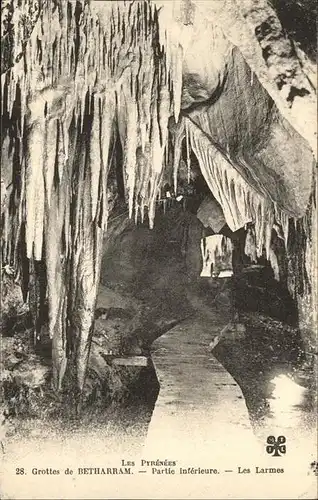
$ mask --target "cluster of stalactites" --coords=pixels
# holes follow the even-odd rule
[[[123,161],[124,181],[130,216],[141,214],[143,220],[146,206],[151,227],[153,223],[156,199],[158,195],[164,165],[168,155],[167,129],[169,116],[173,111],[178,119],[180,109],[181,73],[172,47],[167,48],[159,38],[158,9],[147,1],[123,2],[69,2],[65,0],[48,0],[42,4],[42,10],[30,36],[25,44],[23,20],[29,8],[28,0],[13,0],[14,14],[11,22],[14,27],[13,66],[2,78],[2,108],[10,122],[18,104],[20,115],[19,128],[19,161],[22,178],[20,194],[15,212],[19,212],[19,225],[25,216],[27,256],[42,259],[44,213],[49,205],[55,164],[59,165],[58,179],[63,179],[63,170],[70,158],[70,138],[74,128],[84,132],[85,118],[94,102],[95,118],[104,117],[103,136],[112,136],[115,128],[120,137],[124,155]],[[96,215],[99,173],[101,169],[100,154],[90,153],[92,218]],[[97,151],[96,135],[92,129],[87,143],[90,150]],[[16,158],[10,145],[10,153],[6,161],[13,165]],[[48,140],[48,132],[53,130],[56,141]],[[6,259],[12,250],[6,245]],[[18,142],[17,138],[8,138],[13,144]]]
[[[119,135],[123,152],[123,178],[130,216],[143,217],[147,206],[150,227],[153,225],[156,200],[159,193],[164,164],[168,155],[168,118],[172,112],[178,118],[180,107],[181,79],[180,65],[165,36],[160,40],[158,10],[146,0],[97,2],[57,0],[43,0],[37,20],[27,34],[25,28],[32,0],[12,0],[13,8],[12,24],[14,36],[11,66],[2,77],[2,120],[4,125],[2,158],[12,182],[7,182],[9,202],[5,204],[3,216],[4,224],[2,254],[4,264],[10,264],[21,272],[24,292],[28,289],[29,260],[45,261],[46,285],[40,286],[40,297],[36,304],[38,317],[44,317],[41,311],[44,295],[48,298],[50,335],[53,340],[53,378],[56,389],[61,387],[69,356],[76,354],[77,385],[82,390],[85,377],[99,276],[103,237],[107,222],[108,211],[107,176]]]
[[[288,231],[288,219],[269,198],[254,190],[188,118],[179,119],[182,81],[182,49],[171,42],[168,35],[159,23],[157,9],[147,1],[125,2],[70,2],[62,0],[48,0],[43,3],[40,15],[24,48],[25,31],[23,21],[29,8],[29,0],[13,0],[14,51],[13,60],[17,61],[2,79],[2,107],[11,119],[18,100],[21,117],[19,131],[20,139],[7,137],[6,162],[20,162],[21,181],[19,196],[15,196],[14,225],[9,223],[12,213],[5,216],[5,260],[9,260],[12,252],[16,248],[21,224],[24,218],[27,256],[42,259],[44,212],[49,208],[53,183],[63,180],[63,172],[71,156],[70,137],[74,128],[85,132],[85,116],[93,110],[93,118],[88,137],[92,220],[96,217],[100,193],[99,178],[103,162],[108,163],[108,150],[115,127],[123,147],[124,181],[130,216],[143,219],[147,207],[150,226],[153,226],[155,207],[165,163],[170,156],[168,149],[168,118],[173,113],[177,123],[174,147],[174,182],[176,190],[182,140],[186,140],[188,175],[190,179],[190,148],[196,154],[203,174],[213,194],[222,207],[227,224],[234,231],[250,222],[255,224],[257,256],[261,256],[264,247],[268,256],[274,221],[282,226],[286,242]],[[66,241],[70,238],[65,223]],[[21,58],[21,46],[25,54]],[[61,212],[64,217],[68,210]]]
[[[255,238],[255,257],[261,258],[264,248],[268,261],[272,253],[271,249],[272,229],[279,226],[282,230],[278,233],[284,240],[287,248],[288,230],[288,215],[281,211],[277,205],[261,191],[257,192],[242,176],[210,141],[204,133],[189,119],[183,116],[174,132],[174,179],[175,189],[177,189],[178,169],[181,156],[181,149],[184,139],[186,143],[188,171],[191,167],[190,162],[190,150],[194,152],[198,160],[201,171],[213,195],[222,208],[226,222],[230,229],[234,232],[253,223]]]

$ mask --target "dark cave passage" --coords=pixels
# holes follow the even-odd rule
[[[200,254],[200,239],[207,235],[207,231],[193,213],[199,204],[194,195],[187,200],[187,210],[182,203],[158,210],[155,227],[152,231],[145,225],[136,226],[128,223],[123,231],[107,240],[107,247],[103,261],[99,307],[107,311],[107,294],[117,294],[117,306],[125,308],[123,296],[134,310],[125,329],[121,324],[120,333],[111,324],[111,314],[118,315],[118,310],[113,306],[109,309],[108,322],[104,324],[108,336],[120,352],[143,354],[148,356],[156,339],[185,324],[195,323],[197,317],[202,317],[205,331],[210,329],[210,343],[218,336],[226,324],[233,321],[244,325],[245,334],[243,339],[235,334],[222,336],[213,353],[231,374],[242,389],[253,425],[258,426],[268,413],[272,374],[286,374],[310,391],[314,390],[310,385],[308,373],[301,368],[305,358],[304,347],[297,324],[297,308],[286,287],[274,279],[271,267],[264,261],[257,265],[251,265],[242,254],[245,234],[236,234],[237,244],[233,258],[238,260],[240,271],[231,278],[218,279],[212,278],[201,278],[202,258]],[[201,334],[193,329],[193,342]],[[311,413],[313,406],[307,405],[304,411]],[[211,319],[215,316],[218,320],[217,324]]]

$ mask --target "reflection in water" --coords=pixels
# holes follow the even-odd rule
[[[277,329],[273,329],[273,335],[255,328],[247,330],[246,338],[239,341],[221,341],[212,352],[238,383],[242,391],[256,438],[263,450],[262,464],[266,459],[269,467],[279,465],[285,469],[284,495],[288,496],[285,490],[292,483],[297,491],[293,492],[295,498],[313,498],[310,492],[316,490],[315,478],[312,465],[317,461],[317,406],[315,380],[314,373],[310,370],[301,369],[297,352],[301,354],[301,349],[287,335],[284,340],[278,333]],[[275,440],[282,435],[286,441],[286,453],[278,458],[274,458],[265,451],[268,436],[274,436]]]
[[[296,427],[301,424],[303,416],[302,409],[307,390],[306,388],[300,386],[284,374],[282,374],[275,377],[271,382],[274,386],[272,394],[270,398],[270,408],[272,416],[275,420],[275,427]]]
[[[259,334],[257,339],[253,339],[255,332],[248,329],[246,338],[239,341],[222,340],[213,350],[213,354],[231,374],[242,390],[249,413],[250,419],[256,433],[261,434],[272,429],[294,429],[296,433],[302,429],[315,429],[315,382],[313,373],[305,373],[299,366],[295,354],[298,350],[297,346],[290,347],[289,352],[281,344],[278,338],[268,338],[264,335],[260,343],[261,331],[255,333]],[[288,359],[294,348],[292,359]]]

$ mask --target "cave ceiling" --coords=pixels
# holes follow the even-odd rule
[[[294,42],[285,33],[276,12],[268,2],[257,2],[257,9],[252,2],[185,0],[180,2],[159,2],[163,23],[169,25],[173,41],[183,46],[183,69],[182,110],[203,132],[254,189],[270,198],[292,217],[300,217],[305,213],[312,187],[312,170],[314,162],[312,146],[315,141],[315,93],[311,87],[312,73],[313,42],[307,39],[297,45],[307,49],[310,58],[305,56],[307,73],[293,50]],[[274,54],[268,66],[264,60],[264,39],[262,48],[257,34],[261,28],[250,29],[250,25],[264,24],[269,17],[272,26],[266,27],[276,32],[267,34],[267,51]],[[287,79],[280,91],[277,84],[278,74],[283,78],[282,73],[291,74],[293,68],[294,79]],[[298,20],[297,26],[289,25],[291,33],[301,34]],[[293,95],[293,86],[298,86],[299,96]],[[305,131],[302,125],[312,123]],[[282,21],[291,17],[281,15]],[[293,13],[296,6],[289,5]],[[308,4],[305,20],[308,15]]]
[[[165,152],[166,131],[169,114],[178,122],[180,115],[184,119],[190,142],[190,135],[198,137],[197,127],[201,135],[201,143],[206,143],[211,151],[207,161],[201,153],[201,169],[209,176],[209,169],[213,168],[213,156],[219,157],[223,169],[231,173],[229,182],[238,183],[235,171],[240,178],[240,192],[245,196],[249,188],[290,217],[298,218],[305,214],[312,189],[312,179],[316,142],[316,106],[313,29],[311,21],[307,37],[302,37],[301,14],[305,25],[315,8],[313,3],[288,1],[288,9],[284,13],[281,1],[221,0],[151,0],[158,10],[158,25],[165,58],[158,81],[159,103],[155,123],[157,142],[148,158],[138,152],[136,126],[140,127],[143,154],[146,142],[146,132],[152,119],[147,118],[147,110],[151,104],[154,85],[149,76],[152,60],[150,44],[138,47],[138,35],[134,35],[134,47],[127,50],[127,36],[144,23],[142,6],[129,25],[129,16],[116,27],[117,38],[113,43],[111,58],[116,56],[116,66],[109,80],[104,70],[99,71],[102,56],[95,39],[100,29],[90,16],[90,28],[80,25],[85,35],[82,39],[92,54],[87,56],[83,47],[75,48],[81,55],[74,79],[67,79],[67,70],[74,64],[67,54],[59,53],[64,61],[47,68],[47,76],[41,76],[37,68],[39,53],[36,48],[40,38],[53,50],[57,39],[63,44],[63,23],[54,15],[51,19],[51,35],[38,31],[41,2],[37,0],[25,0],[27,14],[11,19],[4,37],[7,47],[2,53],[2,69],[7,70],[13,60],[13,81],[23,69],[23,47],[30,45],[29,60],[34,62],[27,78],[18,78],[20,87],[28,85],[29,95],[23,97],[28,108],[29,125],[39,122],[44,107],[48,123],[62,117],[67,131],[72,118],[71,111],[79,106],[75,99],[80,99],[83,112],[86,89],[92,90],[96,96],[105,96],[109,112],[103,128],[107,131],[107,143],[116,112],[119,135],[125,147],[124,157],[130,213],[132,215],[134,200],[141,199],[153,216],[155,195],[162,175],[161,166]],[[128,8],[114,2],[90,2],[92,15],[96,15],[105,33],[118,4],[118,12]],[[232,188],[214,187],[210,178],[209,186],[218,201],[223,200],[222,209],[230,213],[224,206]],[[249,208],[241,210],[240,215],[228,217],[233,229],[253,216]],[[167,90],[159,81],[167,71],[173,88],[173,107],[169,105]],[[129,85],[138,94],[138,85],[128,78],[139,80],[140,94],[131,105],[129,98]],[[4,164],[5,185],[9,183],[11,167]],[[145,180],[152,170],[150,194]],[[4,138],[4,149],[11,149],[9,138]],[[232,201],[237,205],[246,203],[245,197]],[[56,80],[50,88],[49,79],[50,72]],[[120,101],[115,103],[113,90],[118,93]],[[76,36],[74,19],[70,25]],[[19,26],[20,32],[23,19],[22,35],[17,36]],[[138,66],[142,54],[143,58],[142,68]],[[252,212],[259,210],[254,205]],[[136,188],[137,178],[141,180]]]

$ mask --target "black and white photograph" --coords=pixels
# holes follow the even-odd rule
[[[317,3],[313,0],[1,0],[1,213],[0,500],[211,500],[313,500],[318,498],[318,421],[317,246]]]

